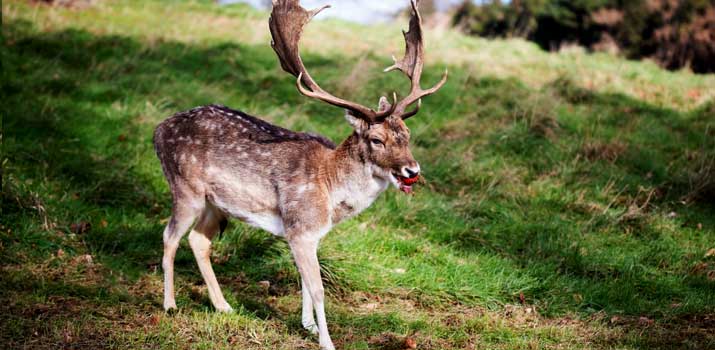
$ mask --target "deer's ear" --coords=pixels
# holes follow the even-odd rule
[[[378,112],[383,112],[390,109],[392,106],[389,102],[386,96],[381,96],[378,103]]]
[[[352,114],[351,111],[347,110],[346,109],[345,118],[348,122],[359,135],[362,135],[363,132],[369,128],[368,123],[363,119],[357,117]]]

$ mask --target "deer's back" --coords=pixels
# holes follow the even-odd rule
[[[168,118],[157,126],[154,136],[154,145],[167,177],[172,178],[179,176],[188,176],[200,169],[205,169],[213,165],[228,170],[251,170],[255,173],[281,170],[276,168],[289,159],[317,146],[328,149],[334,149],[336,145],[323,136],[293,131],[276,126],[260,119],[221,105],[208,105],[178,113]]]

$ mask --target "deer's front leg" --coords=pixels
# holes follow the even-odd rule
[[[324,291],[320,273],[319,263],[317,257],[317,252],[319,237],[303,237],[308,234],[303,234],[302,237],[296,237],[290,240],[289,244],[302,280],[302,284],[307,288],[307,293],[311,300],[316,313],[319,337],[319,341],[321,349],[330,350],[335,350],[328,332],[326,317],[324,309]],[[305,316],[306,306],[306,302],[304,299],[303,306],[304,317]],[[302,298],[306,297],[305,291]]]
[[[314,335],[318,335],[318,328],[315,321],[314,314],[314,309],[311,295],[307,286],[304,279],[301,277],[302,303],[302,324],[304,328]]]

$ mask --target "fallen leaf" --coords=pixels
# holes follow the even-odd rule
[[[574,300],[579,303],[583,301],[583,296],[581,294],[577,293],[576,292],[573,296]]]
[[[640,323],[643,325],[649,326],[654,324],[654,320],[647,318],[649,317],[641,316],[639,319],[639,323]]]
[[[91,228],[91,224],[86,221],[82,221],[78,223],[74,223],[70,225],[70,229],[73,233],[78,234],[82,234],[88,232]]]
[[[360,305],[360,308],[366,310],[374,310],[380,305],[377,303],[368,303]]]
[[[707,270],[708,266],[708,263],[704,262],[699,262],[701,263],[698,263],[691,269],[691,273],[695,274],[699,274],[701,272]]]
[[[706,258],[710,257],[715,256],[715,248],[710,248],[712,249],[709,249],[706,253],[704,257]]]
[[[153,326],[159,325],[160,319],[159,315],[153,315],[150,319],[150,324]]]
[[[415,340],[414,339],[410,337],[406,337],[404,342],[405,348],[410,349],[415,349],[417,348],[417,344]]]
[[[63,257],[65,254],[64,250],[60,248],[60,249],[57,250],[56,255],[59,258]]]
[[[701,91],[697,89],[692,89],[687,92],[688,97],[689,97],[692,99],[697,100],[701,95]]]
[[[123,134],[120,134],[117,139],[119,140],[117,141],[123,142],[127,140],[127,136]]]
[[[103,218],[100,222],[101,227],[106,228],[108,226],[108,222],[104,219]]]
[[[519,297],[520,302],[523,306],[525,303],[525,297],[523,293],[524,292],[520,292]]]
[[[265,280],[262,280],[257,283],[261,288],[262,289],[265,291],[269,290],[270,286],[271,285],[269,281]]]

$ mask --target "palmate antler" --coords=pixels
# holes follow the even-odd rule
[[[328,5],[309,11],[301,7],[298,0],[274,0],[272,13],[269,22],[270,31],[273,39],[271,45],[278,56],[282,67],[285,71],[297,77],[297,88],[304,95],[321,100],[330,104],[350,110],[356,116],[362,118],[372,123],[379,121],[392,113],[393,108],[379,112],[354,102],[348,101],[332,95],[321,88],[306,70],[299,53],[298,43],[304,27],[317,13],[330,6]],[[307,89],[302,86],[307,85]]]
[[[319,86],[307,71],[300,56],[298,44],[304,27],[314,16],[330,5],[308,11],[301,7],[298,0],[273,0],[273,8],[269,22],[270,31],[273,39],[271,45],[278,57],[282,67],[285,71],[297,77],[296,87],[304,95],[350,110],[352,114],[371,123],[379,122],[389,115],[401,116],[404,120],[417,113],[421,102],[420,98],[435,92],[446,82],[447,72],[438,84],[427,90],[422,90],[419,82],[423,66],[423,47],[421,21],[416,0],[410,0],[413,11],[408,32],[403,32],[406,40],[406,48],[405,57],[384,71],[399,69],[411,79],[411,90],[408,96],[399,102],[395,100],[389,109],[377,111],[354,102],[345,100],[328,93]],[[418,100],[418,106],[412,111],[405,114],[405,108]]]
[[[420,82],[424,61],[424,48],[421,18],[417,4],[417,0],[411,0],[412,12],[409,24],[409,30],[403,33],[406,44],[405,54],[401,61],[396,60],[393,55],[394,64],[383,71],[388,72],[394,70],[401,70],[411,81],[411,89],[409,95],[400,101],[395,108],[394,114],[399,115],[405,120],[418,112],[421,105],[421,98],[435,92],[441,88],[446,82],[448,74],[446,69],[441,80],[430,89],[424,90],[420,87]],[[419,102],[413,111],[405,113],[405,109],[415,101]]]

